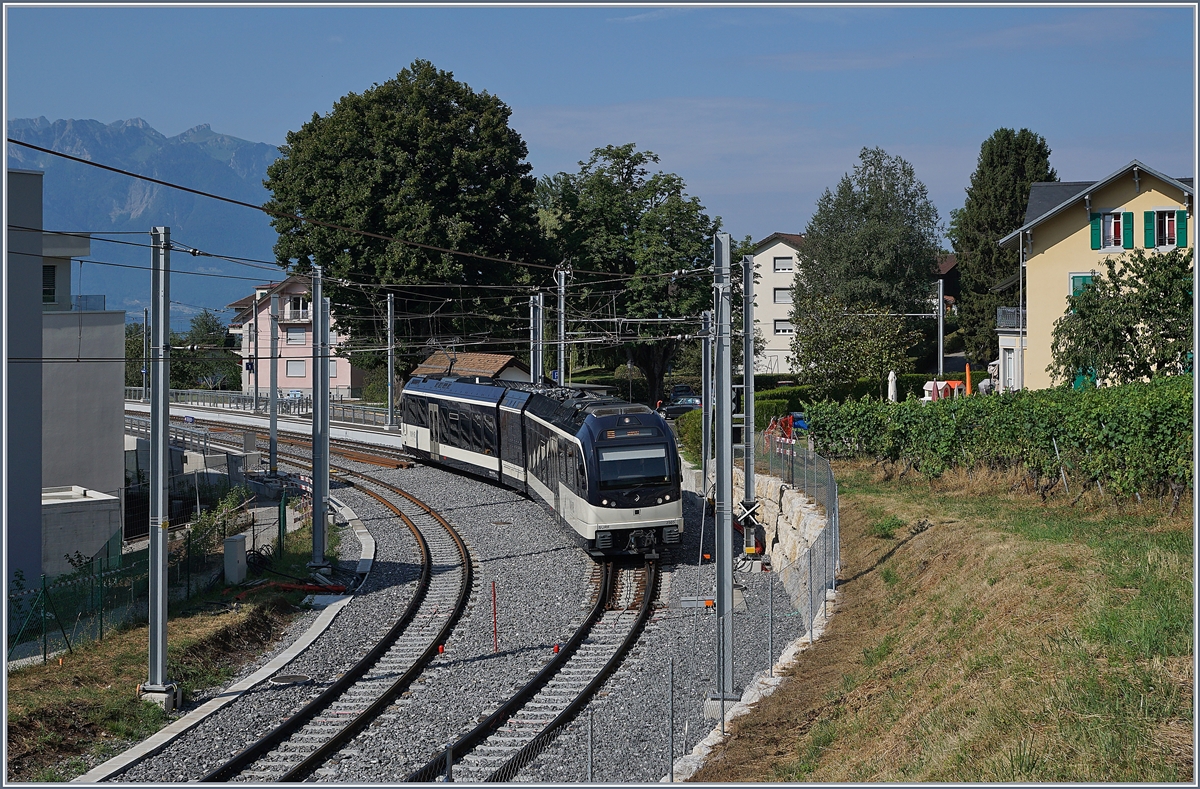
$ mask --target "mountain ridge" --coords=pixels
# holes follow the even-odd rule
[[[226,255],[270,261],[276,236],[265,214],[143,181],[8,143],[9,162],[12,167],[44,171],[44,227],[49,230],[102,233],[147,231],[153,226],[170,226],[173,239],[195,248]],[[169,138],[138,117],[106,123],[91,119],[49,119],[43,116],[8,120],[7,136],[83,159],[258,205],[271,197],[262,184],[268,167],[280,154],[277,146],[245,140],[215,131],[205,122]],[[148,250],[104,242],[94,236],[86,293],[105,292],[109,308],[138,312],[149,303],[149,273],[119,268],[128,265],[148,266]],[[244,295],[254,283],[229,277],[257,278],[244,267],[212,258],[203,258],[203,276],[184,276],[183,270],[200,271],[194,261],[180,267],[172,293],[187,293],[191,306],[180,304],[173,318],[184,320],[199,307],[220,308]],[[261,272],[256,277],[269,278],[271,273]]]

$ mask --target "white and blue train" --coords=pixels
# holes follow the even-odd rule
[[[564,388],[535,388],[530,385],[479,378],[417,376],[408,381],[401,394],[403,442],[408,451],[431,462],[487,476],[543,502],[590,552],[603,555],[634,554],[653,551],[655,545],[679,543],[683,529],[680,463],[672,431],[663,418],[644,406]]]

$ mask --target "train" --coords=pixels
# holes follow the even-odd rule
[[[428,462],[488,477],[543,504],[588,552],[599,557],[656,553],[657,547],[680,543],[684,529],[681,494],[682,473],[674,435],[664,419],[646,406],[563,387],[550,387],[478,377],[414,376],[402,388],[400,403],[402,442],[409,453]]]

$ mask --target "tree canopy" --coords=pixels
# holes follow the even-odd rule
[[[684,181],[679,175],[648,170],[660,158],[650,151],[637,151],[634,143],[596,149],[578,172],[543,178],[538,187],[538,217],[555,256],[576,268],[613,274],[613,278],[579,274],[571,288],[571,302],[581,315],[655,319],[645,324],[631,323],[622,333],[633,332],[646,339],[625,343],[622,349],[646,377],[652,401],[661,398],[665,370],[683,342],[678,336],[695,332],[699,323],[658,322],[658,319],[693,319],[711,303],[711,278],[707,276],[670,277],[672,271],[709,266],[712,258],[712,237],[720,229],[720,218],[710,219],[697,197],[687,195]]]
[[[1165,375],[1178,375],[1192,368],[1192,249],[1175,249],[1162,253],[1137,249],[1125,254],[1106,258],[1104,275],[1094,277],[1079,293],[1068,297],[1068,311],[1056,321],[1052,334],[1052,362],[1046,369],[1057,379],[1070,383],[1080,377],[1108,383],[1122,384]]]
[[[820,396],[827,396],[840,386],[851,383],[865,375],[879,380],[881,397],[888,372],[905,373],[911,371],[914,362],[906,353],[920,338],[920,333],[909,328],[906,323],[869,304],[848,304],[834,297],[804,287],[796,292],[798,298],[793,307],[794,338],[791,345],[793,357],[790,361],[798,384],[812,386]]]
[[[997,282],[1017,272],[1020,253],[1015,249],[1001,249],[996,242],[1023,224],[1032,182],[1058,181],[1058,176],[1049,163],[1050,150],[1044,138],[1025,128],[1017,132],[1001,127],[982,143],[976,169],[972,175],[963,208],[952,211],[948,235],[956,255],[962,290],[959,308],[959,319],[968,362],[981,366],[998,357],[999,351],[996,331],[996,308],[1005,302],[1006,296],[989,292]]]
[[[234,338],[216,314],[205,310],[191,318],[189,329],[186,333],[171,333],[171,343],[170,386],[177,389],[241,389],[241,366],[239,358],[233,354]],[[128,352],[130,346],[129,332],[127,327],[126,342]],[[184,346],[196,346],[194,351]]]
[[[503,287],[527,281],[528,273],[519,267],[420,247],[424,245],[505,260],[540,261],[542,250],[533,201],[535,184],[523,139],[509,125],[510,107],[485,91],[477,92],[425,60],[416,60],[393,79],[341,98],[325,116],[316,114],[298,130],[288,133],[281,157],[269,167],[265,185],[273,194],[265,209],[328,222],[388,238],[369,237],[278,216],[271,222],[280,235],[274,249],[280,264],[302,273],[319,264],[328,278],[326,294],[338,305],[339,323],[358,339],[384,336],[386,291],[394,291],[401,330],[420,342],[431,335],[513,336],[513,318],[522,314],[526,297]]]
[[[852,174],[844,175],[833,192],[826,188],[805,231],[805,241],[798,255],[797,283],[847,304],[870,304],[890,313],[927,312],[936,276],[940,229],[938,213],[909,163],[878,148],[863,148]]]

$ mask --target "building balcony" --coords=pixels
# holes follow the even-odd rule
[[[309,309],[294,309],[289,307],[282,310],[279,319],[281,323],[306,323],[311,322],[313,312]]]
[[[1016,307],[997,307],[996,326],[997,330],[1017,330],[1028,325],[1026,314],[1026,310],[1022,310]]]
[[[77,311],[105,311],[106,307],[106,298],[105,294],[82,294],[73,296],[72,310]]]

